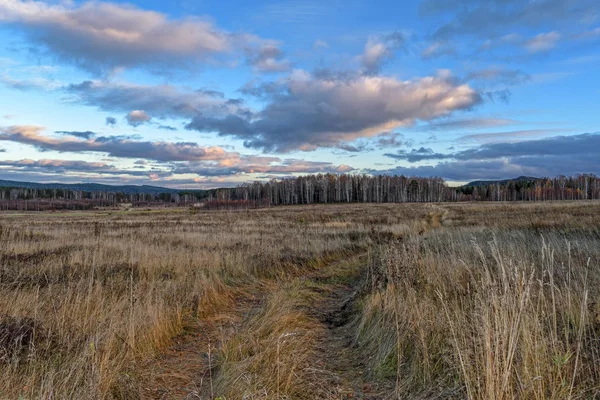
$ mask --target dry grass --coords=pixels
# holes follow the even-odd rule
[[[407,210],[389,213],[391,206],[372,208],[358,206],[322,207],[316,206],[235,212],[154,212],[100,214],[84,213],[5,215],[0,220],[0,329],[2,350],[0,368],[0,398],[135,398],[140,396],[144,372],[138,367],[169,346],[190,318],[208,318],[218,310],[230,306],[240,291],[260,290],[266,284],[318,268],[325,260],[343,257],[367,246],[374,228],[383,217],[387,230],[399,230]]]
[[[357,330],[359,344],[375,356],[371,362],[372,373],[379,378],[397,379],[396,395],[402,397],[496,399],[530,398],[535,399],[592,398],[600,395],[600,327],[595,308],[600,300],[600,246],[598,203],[584,205],[562,204],[536,205],[452,205],[442,227],[423,236],[414,235],[400,245],[380,246],[372,262],[372,289],[366,298]]]
[[[396,388],[372,398],[458,398],[489,399],[532,398],[539,399],[592,398],[600,393],[600,204],[579,202],[534,204],[420,204],[299,206],[236,212],[153,211],[105,214],[83,213],[7,215],[0,216],[0,398],[45,398],[134,399],[146,396],[149,382],[148,364],[171,347],[174,339],[195,321],[210,323],[236,307],[241,300],[250,299],[258,305],[238,323],[230,335],[223,335],[212,346],[210,387],[198,389],[198,398],[220,397],[228,399],[257,398],[339,398],[339,394],[322,390],[335,376],[353,378],[360,372],[361,383],[384,382]],[[352,319],[343,329],[355,338],[344,356],[323,344],[335,333],[317,312],[330,292],[354,288],[360,294],[352,306]],[[360,269],[336,269],[337,261],[368,253],[363,282],[354,287]],[[328,348],[332,353],[325,356],[348,362],[347,371],[333,371],[340,363],[320,364]],[[333,267],[324,278],[318,272]]]

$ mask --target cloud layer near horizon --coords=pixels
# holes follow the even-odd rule
[[[436,153],[431,149],[423,147],[409,151],[403,151],[385,154],[389,157],[414,163],[426,161],[442,161],[433,166],[425,165],[413,167],[398,167],[378,172],[370,170],[374,173],[385,173],[432,176],[438,176],[452,180],[493,179],[502,179],[521,175],[550,177],[560,175],[572,175],[584,173],[593,173],[600,170],[600,133],[587,133],[578,135],[552,137],[536,140],[529,140],[513,142],[486,143],[474,148],[450,153]]]
[[[219,147],[202,147],[195,143],[133,140],[127,137],[117,136],[106,137],[97,135],[92,132],[85,139],[77,132],[60,132],[61,137],[52,137],[43,134],[44,128],[35,126],[13,126],[0,128],[0,141],[5,141],[30,145],[42,151],[50,151],[76,153],[103,153],[111,157],[139,160],[136,164],[145,170],[122,169],[106,163],[66,160],[57,160],[47,159],[36,161],[28,159],[1,161],[0,166],[13,167],[17,170],[25,168],[57,173],[63,171],[119,175],[150,176],[159,173],[163,176],[178,174],[193,174],[206,177],[224,177],[233,175],[262,173],[266,174],[283,175],[298,173],[346,173],[355,170],[347,165],[335,165],[329,162],[320,162],[308,161],[291,158],[283,159],[278,157],[245,155]],[[149,170],[143,167],[149,163],[145,160],[152,161],[155,168]]]

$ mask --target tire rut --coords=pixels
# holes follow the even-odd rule
[[[317,347],[317,353],[322,356],[314,362],[329,376],[329,383],[333,389],[330,399],[344,399],[348,398],[370,400],[385,399],[393,389],[381,382],[370,379],[365,361],[366,356],[356,343],[358,302],[360,298],[363,283],[366,279],[365,261],[361,258],[359,267],[353,270],[348,283],[344,284],[333,284],[328,287],[327,294],[307,312],[319,319],[326,328],[325,334]],[[317,282],[323,282],[323,273],[327,274],[325,279],[334,280],[341,275],[348,277],[348,271],[338,270],[333,266],[312,279]]]

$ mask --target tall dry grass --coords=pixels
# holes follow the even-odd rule
[[[399,229],[408,211],[390,213],[391,206],[374,207],[354,206],[318,206],[232,212],[167,211],[96,213],[4,214],[0,218],[0,398],[46,398],[129,399],[141,397],[146,375],[147,361],[167,348],[190,320],[206,318],[232,305],[241,293],[255,293],[269,284],[319,267],[325,260],[343,257],[364,248],[375,226],[385,225],[388,230]]]
[[[572,205],[480,206],[452,206],[440,228],[424,235],[413,235],[404,241],[380,246],[371,262],[371,278],[357,326],[357,342],[373,356],[370,373],[376,378],[396,381],[396,397],[496,399],[530,398],[538,399],[593,398],[600,395],[600,323],[597,306],[600,299],[600,232],[596,223],[598,205],[592,203],[578,207]]]
[[[299,206],[236,212],[204,212],[190,211],[0,215],[0,398],[47,398],[140,399],[149,380],[148,362],[164,352],[191,321],[206,320],[234,308],[241,297],[262,299],[231,336],[222,338],[210,348],[215,351],[211,382],[212,394],[228,398],[304,398],[336,396],[322,389],[339,372],[318,363],[328,328],[315,310],[329,290],[352,285],[360,270],[330,270],[326,281],[317,280],[318,270],[359,253],[370,254],[350,325],[345,327],[356,336],[347,361],[359,356],[364,381],[392,383],[388,398],[534,398],[538,399],[591,398],[599,395],[600,369],[600,203],[538,203],[534,204],[362,205]]]

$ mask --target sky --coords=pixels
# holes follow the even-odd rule
[[[394,174],[441,177],[454,184],[480,179],[505,179],[523,175],[540,177],[600,172],[600,8],[595,0],[429,0],[400,2],[393,0],[272,1],[195,0],[113,2],[0,0],[0,179],[41,182],[139,184],[191,189],[234,186],[247,182],[319,173]]]

